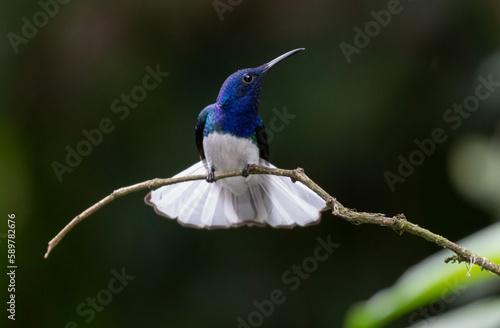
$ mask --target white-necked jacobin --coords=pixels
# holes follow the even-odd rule
[[[263,80],[269,69],[282,60],[304,49],[300,48],[288,52],[265,64],[256,68],[242,69],[229,76],[223,84],[215,103],[207,106],[199,114],[195,130],[196,142],[201,161],[175,176],[175,177],[199,174],[207,174],[207,180],[190,181],[162,187],[149,193],[144,202],[154,207],[158,214],[171,218],[177,218],[182,225],[203,228],[223,228],[249,225],[283,227],[303,226],[318,223],[326,204],[323,199],[299,182],[293,183],[289,178],[270,175],[246,175],[247,165],[254,164],[275,168],[269,161],[269,149],[264,126],[258,111]],[[243,176],[223,179],[214,182],[214,172],[243,169]]]

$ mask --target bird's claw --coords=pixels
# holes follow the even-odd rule
[[[251,164],[247,164],[243,169],[242,172],[242,176],[246,178],[247,177],[249,176],[248,171],[250,168]]]
[[[212,183],[215,182],[215,178],[214,173],[215,171],[213,167],[208,173],[207,176],[206,180],[208,183]]]

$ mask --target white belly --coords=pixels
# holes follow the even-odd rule
[[[204,150],[207,161],[208,169],[214,168],[217,171],[222,171],[241,170],[248,164],[259,164],[259,149],[250,139],[236,137],[228,134],[213,133],[204,138],[203,143]],[[221,186],[227,188],[237,195],[241,195],[248,190],[248,178],[255,182],[260,179],[256,176],[251,176],[247,178],[241,176],[224,179],[216,182]]]
[[[205,154],[209,167],[213,167],[217,171],[239,170],[244,168],[248,164],[257,164],[259,161],[259,149],[252,141],[246,138],[241,138],[226,134],[213,133],[204,138],[203,145]]]

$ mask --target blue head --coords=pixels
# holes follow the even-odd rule
[[[253,132],[255,128],[260,122],[260,117],[258,111],[263,80],[269,69],[282,60],[304,49],[305,48],[299,48],[288,52],[280,56],[266,64],[255,68],[250,68],[239,70],[228,77],[222,86],[217,99],[216,106],[218,113],[218,120],[224,131],[232,133],[238,136],[246,137]]]

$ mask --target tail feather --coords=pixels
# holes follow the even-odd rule
[[[261,176],[262,180],[262,185],[266,191],[266,197],[272,206],[268,214],[269,216],[267,220],[272,226],[289,226],[295,224],[303,226],[312,223],[311,220],[315,220],[319,219],[320,215],[319,211],[325,207],[325,202],[318,196],[304,186],[300,182],[296,183],[291,182],[289,178],[275,176],[269,175]]]
[[[162,187],[149,193],[144,200],[147,204],[153,206],[158,214],[177,220],[183,225],[202,228],[225,228],[246,225],[250,226],[254,225],[263,226],[268,224],[274,227],[285,227],[290,228],[296,225],[303,226],[318,223],[320,219],[322,210],[326,209],[325,201],[299,182],[293,183],[289,178],[270,175],[252,175],[241,182],[248,185],[240,190],[247,190],[241,194],[235,194],[227,185],[218,182],[208,183],[203,180],[185,182]],[[198,174],[206,174],[206,168],[204,162],[199,162],[175,176],[176,177]],[[261,160],[260,165],[274,168],[274,166],[266,161]]]

